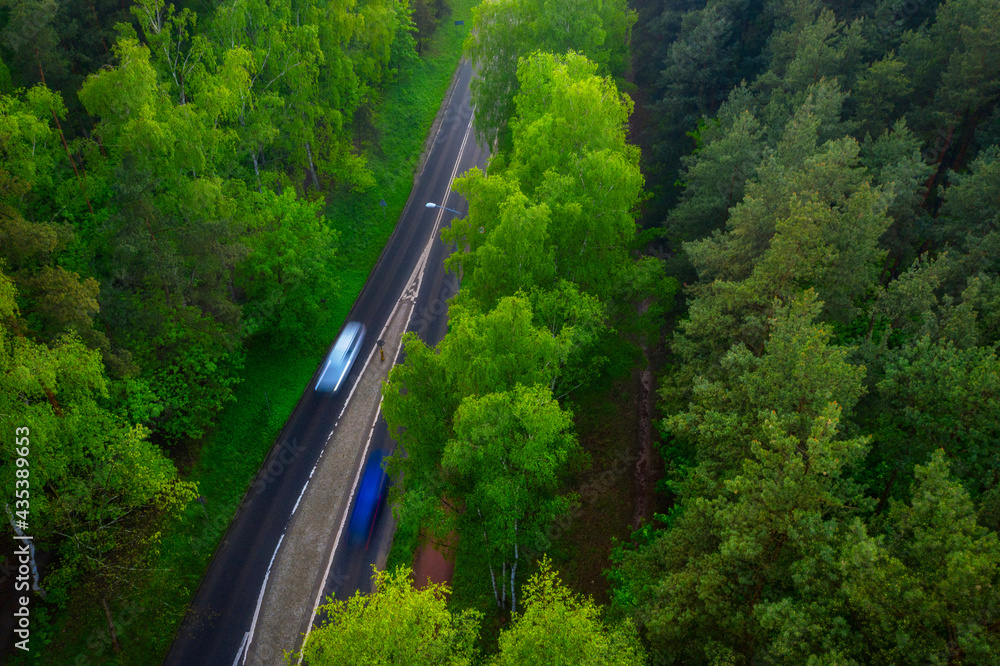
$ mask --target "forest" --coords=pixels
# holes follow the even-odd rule
[[[229,490],[242,494],[253,473],[210,488],[191,479],[191,467],[224,408],[235,400],[249,350],[324,349],[335,321],[330,304],[355,288],[344,272],[358,262],[339,259],[367,238],[363,229],[344,239],[352,224],[324,217],[329,203],[382,195],[372,189],[381,176],[368,158],[381,136],[378,114],[389,87],[421,66],[420,54],[450,9],[446,2],[379,0],[356,2],[232,0],[220,3],[5,0],[0,3],[0,430],[4,439],[0,469],[8,511],[30,507],[29,531],[46,568],[33,585],[43,603],[34,616],[35,645],[44,645],[74,625],[85,634],[80,614],[97,613],[107,631],[118,608],[131,594],[162,595],[149,584],[161,563],[165,535],[182,518]],[[31,496],[15,505],[15,428],[31,426]],[[193,549],[204,559],[225,528],[209,503],[213,519]],[[172,573],[183,596],[189,577],[184,570]],[[41,655],[51,663],[72,657]]]
[[[468,604],[468,586],[448,588],[414,590],[401,574],[381,573],[376,601],[331,603],[334,620],[304,648],[308,663],[341,663],[352,654],[423,664],[987,664],[1000,660],[1000,360],[1000,111],[1000,5],[990,1],[709,0],[554,4],[522,0],[481,3],[465,50],[482,77],[473,83],[477,132],[497,148],[485,173],[474,169],[456,184],[471,212],[444,234],[460,248],[448,261],[466,275],[450,307],[450,332],[434,350],[410,336],[405,363],[394,368],[384,389],[385,417],[408,454],[393,461],[401,515],[418,515],[428,533],[478,544],[473,570],[487,603]],[[614,547],[608,562],[609,602],[603,606],[564,583],[546,556],[558,524],[592,490],[572,483],[587,460],[574,419],[574,393],[606,381],[617,362],[610,339],[664,351],[656,374],[662,510]],[[404,641],[392,638],[398,624],[415,628]]]
[[[375,573],[377,593],[325,606],[329,622],[312,633],[302,652],[309,664],[987,664],[1000,662],[1000,8],[993,0],[486,0],[475,8],[464,50],[479,74],[472,84],[476,138],[494,149],[487,170],[473,169],[454,182],[470,209],[442,235],[457,248],[445,265],[464,277],[449,305],[449,332],[435,348],[407,333],[404,358],[383,386],[383,415],[406,455],[390,460],[396,517],[426,541],[454,536],[461,543],[453,586],[414,587],[407,564]],[[337,257],[353,244],[322,213],[331,198],[371,190],[376,178],[366,156],[379,139],[373,120],[383,91],[421,54],[448,6],[396,0],[227,0],[211,7],[101,1],[0,0],[0,429],[6,442],[23,422],[32,425],[32,531],[60,562],[43,580],[53,609],[82,598],[111,615],[108,602],[135,587],[165,524],[189,510],[202,489],[177,470],[181,453],[199,445],[235,394],[248,348],[302,344],[334,320],[324,302],[338,298]],[[618,539],[602,541],[604,599],[575,584],[577,554],[565,546],[574,520],[600,522],[585,475],[596,463],[587,411],[598,403],[633,414],[616,387],[644,370],[655,376],[656,510]],[[14,488],[13,449],[0,453],[4,488]],[[631,455],[636,438],[621,432],[612,445]]]

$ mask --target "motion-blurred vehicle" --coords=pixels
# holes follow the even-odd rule
[[[350,541],[365,541],[368,537],[375,518],[376,511],[386,487],[388,478],[381,466],[386,454],[379,449],[371,452],[362,474],[349,526]]]
[[[348,322],[345,326],[327,357],[315,387],[316,392],[334,394],[338,391],[352,366],[358,354],[365,335],[365,326],[358,322]]]

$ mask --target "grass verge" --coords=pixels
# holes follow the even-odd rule
[[[421,526],[419,520],[407,515],[397,523],[392,545],[386,561],[385,570],[391,571],[401,566],[413,567],[415,554],[420,542],[420,530]]]
[[[187,479],[197,482],[205,503],[192,503],[180,521],[165,526],[159,555],[149,583],[112,606],[122,653],[113,655],[104,611],[72,599],[51,625],[54,639],[40,651],[16,657],[14,663],[147,665],[161,663],[215,550],[243,496],[307,384],[326,349],[325,344],[312,349],[280,350],[261,345],[249,347],[236,398],[220,415],[215,430],[206,439]],[[319,331],[318,339],[330,339],[340,327],[373,268],[408,199],[425,140],[457,66],[467,28],[452,26],[452,18],[470,22],[474,0],[452,0],[453,16],[439,28],[421,60],[412,64],[387,91],[379,110],[376,125],[379,149],[369,151],[369,163],[377,182],[369,192],[337,195],[325,211],[330,225],[341,233],[341,248],[337,259],[341,283],[340,297],[330,305],[333,314],[329,331]]]

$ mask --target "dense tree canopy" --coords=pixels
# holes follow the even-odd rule
[[[454,614],[447,608],[446,597],[448,590],[446,586],[432,585],[419,589],[413,588],[410,569],[402,567],[393,573],[376,571],[373,578],[374,590],[370,596],[356,595],[345,601],[332,601],[320,609],[328,617],[325,623],[311,632],[302,654],[308,663],[320,666],[331,666],[348,663],[366,666],[407,663],[416,666],[465,666],[473,663],[480,614],[472,610]]]
[[[563,666],[637,666],[643,663],[644,652],[633,625],[628,621],[613,625],[602,620],[599,607],[591,600],[579,598],[562,583],[548,561],[543,561],[540,570],[525,585],[526,595],[524,612],[518,614],[512,626],[500,634],[500,654],[488,661],[476,660],[475,642],[482,614],[472,610],[454,612],[447,609],[446,598],[450,591],[446,585],[431,584],[421,589],[413,588],[409,567],[400,567],[395,573],[376,572],[373,578],[375,589],[371,596],[356,595],[347,601],[332,602],[321,608],[328,616],[321,626],[311,632],[302,654],[309,663],[321,665],[347,663],[372,666],[385,664],[442,665],[456,666],[475,663]]]
[[[484,575],[488,575],[497,606],[504,611],[517,612],[518,569],[527,558],[525,544],[539,542],[554,519],[567,513],[575,497],[558,491],[569,469],[585,462],[577,446],[570,412],[560,402],[571,392],[599,376],[608,359],[595,352],[611,334],[610,317],[640,302],[669,301],[674,284],[665,278],[659,261],[637,261],[629,254],[637,234],[634,216],[642,185],[637,150],[624,137],[632,103],[610,77],[598,75],[599,65],[573,49],[564,54],[536,53],[517,61],[516,115],[509,119],[510,144],[492,158],[487,173],[475,167],[455,184],[470,202],[470,213],[441,234],[457,248],[445,265],[463,275],[462,288],[449,307],[450,330],[433,352],[414,336],[405,337],[406,363],[393,369],[384,390],[384,413],[390,430],[406,448],[407,456],[395,456],[392,469],[403,474],[395,495],[401,502],[403,515],[422,517],[442,531],[456,527],[461,537],[482,543]],[[497,10],[484,4],[482,13]]]
[[[759,2],[640,3],[639,15],[652,18],[639,33],[635,49],[669,66],[637,70],[655,115],[640,136],[658,176],[680,170],[676,197],[654,181],[663,202],[647,211],[662,218],[673,268],[687,280],[687,316],[677,323],[669,346],[674,355],[661,388],[663,447],[673,510],[616,552],[615,604],[640,622],[654,663],[981,663],[996,660],[995,584],[998,505],[996,323],[996,159],[999,73],[987,51],[996,43],[995,3],[947,0],[927,3]],[[673,65],[707,56],[704,69],[693,74]],[[668,45],[653,49],[653,35],[668,35]]]
[[[2,435],[12,442],[14,426],[31,426],[31,531],[38,547],[57,556],[45,577],[56,609],[75,585],[80,597],[110,603],[142,582],[156,556],[161,528],[199,494],[193,484],[178,480],[177,450],[194,451],[234,392],[247,343],[309,346],[331,314],[322,304],[340,293],[335,259],[340,240],[321,213],[326,195],[371,187],[373,180],[353,134],[357,109],[377,102],[402,61],[415,58],[410,4],[394,0],[365,0],[347,3],[240,0],[198,5],[151,0],[130,2],[0,0],[0,407]],[[4,447],[0,471],[7,488],[14,489],[14,450]]]
[[[563,57],[569,50],[582,54],[598,65],[605,76],[621,76],[628,67],[628,51],[629,35],[636,18],[622,0],[600,1],[549,2],[542,0],[497,0],[482,3],[474,10],[473,29],[466,44],[466,52],[480,74],[472,83],[477,137],[484,143],[506,149],[511,145],[508,124],[515,114],[515,96],[524,83],[518,77],[520,59],[526,58],[537,50]]]
[[[470,211],[442,234],[462,290],[450,301],[448,333],[436,347],[405,335],[405,358],[383,386],[385,420],[404,451],[390,461],[398,516],[434,536],[452,532],[477,560],[468,569],[506,629],[480,651],[479,614],[450,608],[444,588],[413,589],[407,569],[377,573],[375,594],[332,604],[304,650],[311,663],[758,664],[993,663],[1000,659],[1000,452],[1000,4],[992,0],[618,0],[490,0],[477,6],[465,49],[478,73],[472,84],[477,138],[492,151],[489,165],[455,179]],[[334,257],[344,242],[321,215],[324,196],[368,189],[374,184],[356,131],[401,64],[417,57],[449,9],[439,0],[233,0],[197,7],[156,0],[0,0],[0,422],[8,442],[15,423],[32,423],[35,536],[58,552],[57,597],[76,580],[104,602],[140,581],[158,542],[158,525],[196,496],[166,455],[203,436],[233,392],[248,341],[277,345],[301,339],[330,316],[322,305],[339,293]],[[619,381],[634,369],[623,358],[645,360],[636,375],[657,387],[663,478],[644,477],[666,507],[613,551],[609,611],[567,589],[532,549],[558,519],[589,518],[572,484],[589,463],[573,398],[581,387],[607,396],[612,409],[637,411],[616,396],[607,369],[616,363]],[[14,483],[13,452],[5,448],[0,476]]]

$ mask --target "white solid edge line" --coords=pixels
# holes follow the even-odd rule
[[[414,302],[419,295],[426,264],[434,243],[437,239],[444,210],[443,206],[438,206],[438,213],[429,239],[414,270],[417,281],[413,294]],[[472,116],[466,131],[443,198],[442,204],[446,204],[452,192],[452,186],[462,159],[467,142],[471,132],[474,116],[475,108],[472,107]],[[414,276],[412,273],[411,278],[404,290],[404,295],[408,292]],[[406,328],[409,328],[410,320],[406,324]]]
[[[260,608],[273,561],[283,540],[284,533],[283,531],[269,564],[261,589],[251,626],[250,631],[245,633],[244,641],[234,661],[234,665],[239,661],[240,655],[245,650],[243,657],[244,664],[248,654]],[[444,211],[439,206],[439,211],[435,221],[435,225],[425,248],[407,283],[408,288],[415,276],[417,280],[416,293],[417,297],[422,283],[423,272],[429,253],[437,234]],[[329,560],[326,572],[322,580],[310,620],[309,627],[303,640],[302,646],[304,647],[312,626],[312,620],[319,602],[341,536],[348,512],[345,511]],[[451,188],[463,155],[474,120],[470,119],[451,174],[446,192],[442,203],[447,203],[448,198],[452,192]],[[356,388],[374,356],[377,347],[373,347],[349,394],[335,423],[335,428],[345,411]],[[378,339],[384,339],[384,335],[398,308],[403,302],[401,298],[393,308],[380,334]],[[364,455],[366,457],[375,426],[381,411],[381,399],[366,443]],[[316,467],[315,465],[303,488],[289,518],[294,514]],[[362,465],[358,470],[348,503],[348,510],[360,477]],[[321,458],[325,450],[325,445],[334,434],[334,428],[329,434],[323,449],[320,453]],[[409,326],[412,316],[412,309],[404,327],[404,333]],[[472,107],[472,118],[474,119],[475,108]],[[404,294],[407,292],[407,288],[403,288]],[[299,664],[303,660],[300,656]]]
[[[298,498],[289,517],[289,520],[294,515],[309,484],[309,482],[312,476],[312,471],[310,477],[306,482],[302,489]]]
[[[251,626],[246,643],[246,651],[243,658],[243,664],[249,653],[249,649],[253,639],[253,635],[258,617],[270,572],[272,566],[277,553],[283,540],[284,532],[283,532],[273,553],[261,588]]]
[[[249,631],[245,632],[243,641],[237,654],[235,660],[234,658],[233,666],[237,665],[243,655],[243,650],[245,649],[249,635]]]
[[[350,508],[350,503],[353,499],[362,470],[363,464],[358,469],[346,509],[342,518],[321,584],[315,600],[309,624],[303,640],[298,663],[302,664],[304,649],[313,625],[313,619],[319,606],[324,588],[331,569],[333,560],[339,544]],[[439,209],[434,228],[428,243],[421,258],[414,270],[418,282],[416,291],[419,295],[419,288],[422,281],[423,268],[437,234],[442,216],[443,210]],[[450,195],[452,184],[463,156],[465,147],[472,128],[472,121],[470,120],[449,181],[448,190],[445,195],[445,203]],[[375,427],[381,412],[382,401],[380,397],[380,403],[373,421],[363,454],[362,461],[366,459]],[[378,339],[384,339],[384,335],[394,317],[397,309],[404,301],[399,300],[391,312]],[[374,355],[374,347],[365,366],[355,383],[355,387],[363,376],[369,362]],[[404,333],[412,318],[412,308],[404,328]],[[407,287],[412,282],[413,274],[408,282]],[[350,399],[350,395],[345,403],[345,408]],[[352,387],[351,396],[355,388]]]
[[[381,412],[382,400],[379,405],[372,423],[362,456],[362,464],[358,468],[336,537],[333,547],[330,552],[327,565],[314,601],[313,609],[309,617],[309,623],[300,650],[300,657],[297,663],[301,665],[304,654],[304,649],[310,633],[322,595],[341,538],[353,498],[357,489],[364,463],[367,457],[374,431]]]

